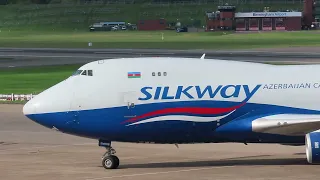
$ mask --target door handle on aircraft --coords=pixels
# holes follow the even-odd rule
[[[132,118],[137,116],[135,115],[131,116],[123,116],[126,118]]]

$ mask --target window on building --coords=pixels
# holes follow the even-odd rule
[[[249,21],[249,30],[259,30],[259,19],[257,18],[250,18]]]
[[[271,28],[272,26],[272,19],[270,18],[263,18],[262,22],[263,20],[263,28]]]
[[[243,18],[237,18],[236,21],[236,29],[239,30],[243,30],[241,31],[246,30],[246,26],[245,19]]]
[[[284,18],[276,18],[275,21],[275,26],[276,30],[285,30],[285,27]]]
[[[233,20],[235,18],[221,18],[221,20]]]

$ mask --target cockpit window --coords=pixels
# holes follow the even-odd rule
[[[93,76],[93,74],[92,70],[88,70],[88,76]]]
[[[72,75],[73,76],[81,75],[86,76],[93,76],[93,70],[79,70],[75,71]]]
[[[79,70],[75,71],[72,75],[73,76],[80,75],[83,70]]]

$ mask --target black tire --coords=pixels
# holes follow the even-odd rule
[[[119,158],[116,156],[114,156],[116,162],[115,167],[115,168],[119,168],[118,167],[120,163],[120,161]]]
[[[113,155],[109,155],[111,156],[107,156],[103,158],[102,163],[103,167],[106,169],[114,169],[118,168],[120,162],[118,157]]]

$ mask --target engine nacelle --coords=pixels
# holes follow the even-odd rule
[[[306,151],[307,161],[312,164],[316,164],[320,163],[320,131],[318,132],[312,132],[306,135],[305,137],[305,141]]]

